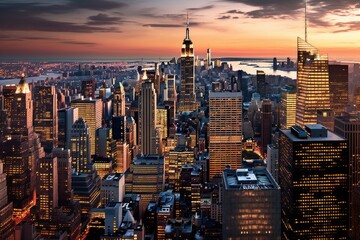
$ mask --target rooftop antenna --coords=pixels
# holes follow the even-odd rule
[[[189,16],[187,11],[187,16],[186,31],[186,39],[190,39],[189,34]]]
[[[307,43],[307,0],[305,0],[305,40]]]

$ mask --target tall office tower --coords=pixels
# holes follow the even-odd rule
[[[183,165],[189,164],[193,164],[194,162],[194,152],[190,150],[184,145],[178,145],[174,150],[170,150],[170,151],[167,157],[170,159],[168,160],[169,166],[169,172],[164,174],[169,176],[168,177],[168,184],[172,186],[177,193],[179,191],[179,187],[180,175],[182,168]]]
[[[157,196],[163,189],[163,186],[165,182],[164,175],[165,177],[164,164],[164,158],[159,155],[137,155],[131,164],[129,174],[126,178],[126,193],[130,192],[141,196],[141,204],[140,208],[142,213],[144,213],[145,209],[150,201],[153,199],[153,196]]]
[[[348,65],[335,65],[329,64],[329,79],[330,101],[330,109],[334,111],[336,116],[340,116],[339,115],[346,110],[344,110],[346,106],[349,102],[348,92],[349,78],[348,69]]]
[[[279,158],[279,149],[278,144],[269,144],[267,147],[266,165],[268,170],[275,180],[277,182],[278,182],[278,178]]]
[[[99,98],[104,102],[105,102],[107,97],[106,96],[106,85],[105,80],[103,80],[101,88],[99,90]]]
[[[125,175],[120,173],[115,173],[113,174],[109,174],[105,176],[102,180],[101,189],[101,203],[104,207],[108,205],[108,203],[113,202],[123,202],[123,200],[125,193]]]
[[[4,162],[4,169],[7,176],[8,192],[9,200],[14,202],[14,215],[18,216],[23,214],[34,204],[33,200],[36,178],[36,162],[45,155],[37,134],[33,130],[33,109],[31,93],[28,84],[23,76],[17,86],[17,88],[13,98],[13,104],[11,110],[11,114],[12,118],[10,123],[11,129],[10,134],[12,136],[0,145],[0,157]]]
[[[8,113],[4,108],[4,99],[2,95],[0,95],[0,142],[3,142],[6,138],[6,137],[9,133],[10,122],[8,117]]]
[[[55,90],[55,86],[36,86],[34,90],[34,130],[39,136],[43,147],[46,153],[50,153],[52,149],[57,147],[58,143],[58,118],[57,99],[57,95]]]
[[[159,106],[156,110],[157,111],[156,118],[156,128],[158,128],[159,129],[161,133],[161,137],[163,138],[167,138],[168,136],[168,109],[167,109],[164,107]]]
[[[267,152],[267,145],[271,143],[272,131],[272,104],[271,100],[267,99],[262,100],[261,115],[261,153],[264,157],[265,156]]]
[[[129,144],[125,142],[125,143],[120,141],[116,141],[116,151],[115,166],[113,170],[114,172],[119,173],[123,173],[127,171],[130,166],[130,165],[132,158],[130,158],[129,148]]]
[[[95,79],[89,79],[87,80],[82,80],[81,83],[81,90],[82,96],[84,96],[86,98],[95,98]]]
[[[321,56],[316,48],[311,45],[299,37],[297,40],[298,52],[297,90],[296,113],[296,125],[303,127],[307,124],[317,124],[317,110],[326,109],[330,109],[329,77],[328,68],[328,61],[327,56]]]
[[[223,219],[222,232],[224,240],[231,239],[262,239],[281,240],[281,213],[280,188],[271,175],[266,169],[253,169],[252,171],[248,169],[223,170],[223,185],[222,211]]]
[[[59,205],[63,205],[65,202],[73,199],[73,191],[71,187],[72,164],[72,162],[71,153],[69,149],[55,148],[54,148],[52,152],[52,156],[57,158],[57,167],[58,173],[57,171],[58,183],[58,197]]]
[[[280,130],[279,147],[279,184],[281,188],[282,216],[282,237],[285,239],[347,239],[349,223],[348,202],[349,198],[348,189],[349,189],[348,182],[349,166],[347,141],[328,130],[321,125],[317,124],[313,125],[305,125],[306,131],[299,126],[295,126],[288,129]]]
[[[207,50],[207,66],[212,66],[211,54],[211,50],[209,47]]]
[[[327,128],[329,130],[333,132],[334,132],[334,123],[335,115],[334,111],[327,109],[323,109],[325,110],[318,110],[317,113],[317,124],[320,124]]]
[[[296,90],[295,86],[291,85],[287,85],[281,89],[280,110],[280,128],[290,128],[290,127],[295,125],[296,119]]]
[[[156,142],[156,118],[157,118],[156,114],[157,100],[156,93],[154,88],[154,84],[147,78],[146,72],[144,72],[143,79],[142,87],[140,95],[139,108],[139,144],[141,149],[141,153],[145,155],[150,154],[157,154],[156,147],[157,149]]]
[[[355,195],[353,194],[354,188],[360,186],[360,118],[357,116],[352,116],[349,114],[343,116],[335,118],[334,123],[334,132],[338,135],[348,140],[349,154],[349,164],[350,168],[349,177],[350,206],[349,208],[350,212],[350,225],[351,229],[355,234],[358,225],[354,225],[351,220],[357,217],[358,212],[354,203],[355,199]],[[358,239],[357,237],[352,239]]]
[[[14,223],[12,219],[13,207],[13,203],[9,201],[8,200],[8,195],[6,179],[6,175],[4,172],[4,164],[1,160],[0,163],[0,239],[13,239],[14,229]]]
[[[86,172],[89,170],[89,166],[91,159],[91,146],[90,142],[91,136],[89,128],[86,122],[80,117],[73,125],[71,132],[71,147],[72,167],[77,173]]]
[[[15,91],[16,93],[17,86],[15,85],[5,85],[2,90],[2,94],[4,98],[4,108],[7,112],[8,113],[8,117],[11,118],[11,111],[13,103],[14,97]]]
[[[265,98],[266,96],[266,87],[265,72],[260,70],[257,70],[256,81],[257,91],[260,95],[261,98]]]
[[[39,159],[38,163],[36,197],[37,212],[36,219],[36,225],[39,230],[42,236],[53,236],[57,231],[55,212],[58,207],[58,167],[57,158],[50,155],[46,157]]]
[[[250,99],[248,88],[248,78],[243,76],[243,72],[242,70],[238,70],[237,75],[237,80],[238,86],[241,90],[243,98],[243,102],[247,102],[251,100]]]
[[[97,130],[97,135],[96,142],[97,140],[96,148],[97,146],[97,151],[96,151],[98,156],[104,158],[110,158],[114,159],[116,155],[116,142],[112,137],[112,129],[110,128],[101,128]]]
[[[242,145],[242,96],[241,92],[210,92],[209,101],[209,146],[210,157],[209,168],[209,178],[212,179],[216,174],[220,175],[222,171],[228,165],[235,169],[241,167]]]
[[[181,80],[180,94],[177,108],[179,112],[189,112],[196,111],[197,109],[195,90],[195,73],[194,50],[192,41],[190,40],[189,31],[189,20],[187,20],[186,35],[182,45],[181,54],[180,66]]]
[[[77,99],[71,102],[72,107],[77,107],[79,112],[78,111],[79,117],[80,117],[84,119],[88,125],[90,129],[91,141],[90,139],[91,145],[91,155],[95,155],[96,145],[96,132],[102,125],[102,101],[99,99],[94,99],[88,98],[86,99]]]
[[[71,144],[70,138],[72,126],[78,118],[78,108],[69,107],[67,108],[63,108],[58,110],[58,146],[59,148],[70,149],[70,142]]]
[[[120,83],[117,85],[115,85],[113,95],[113,116],[125,116],[125,93],[123,85]]]
[[[356,186],[353,190],[353,200],[354,198],[353,206],[352,208],[354,212],[352,213],[353,217],[353,226],[359,226],[360,224],[360,186]],[[353,229],[352,238],[353,239],[360,239],[360,231],[356,230],[358,229]]]

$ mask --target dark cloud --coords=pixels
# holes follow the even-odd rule
[[[244,14],[245,12],[238,10],[237,10],[233,9],[235,10],[230,10],[225,13],[229,14]]]
[[[143,27],[147,27],[162,28],[173,28],[184,27],[184,25],[178,24],[143,24]]]
[[[117,1],[101,0],[70,0],[69,4],[67,5],[73,8],[84,9],[97,10],[101,11],[108,10],[125,7],[127,4]]]
[[[236,17],[232,17],[232,19],[239,19],[239,17],[235,16]]]
[[[219,17],[216,19],[223,20],[229,19],[232,17],[228,15],[224,15],[224,16]]]
[[[76,41],[70,40],[65,40],[67,41],[62,41],[59,43],[66,44],[78,45],[89,46],[94,46],[98,44],[91,42]]]
[[[186,11],[198,11],[207,10],[211,9],[215,7],[214,5],[208,5],[204,6],[195,8],[187,8]]]
[[[119,24],[119,23],[122,19],[119,17],[112,17],[106,14],[100,13],[97,15],[88,17],[89,21],[88,24],[91,25],[108,25]]]

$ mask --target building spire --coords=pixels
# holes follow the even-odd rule
[[[189,15],[187,11],[187,16],[186,31],[186,38],[184,39],[190,39],[189,34]]]
[[[305,0],[305,42],[307,42],[307,0]]]

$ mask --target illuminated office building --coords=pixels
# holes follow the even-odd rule
[[[39,136],[43,147],[46,153],[50,153],[52,149],[57,147],[58,141],[58,118],[57,99],[57,95],[55,90],[55,86],[36,86],[34,89],[34,130]]]
[[[360,186],[360,118],[357,116],[352,116],[349,114],[340,117],[336,117],[334,123],[334,133],[348,140],[349,154],[349,166],[350,168],[349,177],[350,207],[349,205],[350,214],[350,225],[353,233],[357,232],[357,226],[351,220],[358,218],[359,210],[357,210],[357,206],[355,206],[354,201],[357,201],[355,195],[353,192],[355,188]],[[357,237],[352,239],[358,239]]]
[[[271,143],[272,133],[272,104],[271,100],[267,99],[262,100],[261,113],[261,153],[264,157],[265,156],[267,152],[267,145]]]
[[[349,173],[348,145],[346,140],[328,130],[321,125],[317,124],[313,125],[305,125],[305,130],[299,126],[295,126],[288,129],[280,130],[279,147],[279,184],[281,188],[282,216],[282,234],[283,239],[347,239],[349,223],[349,213],[348,209],[349,197],[348,189]]]
[[[10,133],[10,138],[0,144],[0,157],[4,162],[4,170],[7,176],[7,183],[9,200],[13,202],[14,208],[14,215],[18,216],[25,212],[34,204],[33,200],[36,183],[36,162],[45,155],[38,136],[33,130],[33,107],[32,96],[28,84],[23,75],[17,87],[13,99],[11,110]]]
[[[335,115],[338,116],[343,112],[345,111],[345,106],[349,103],[348,90],[349,83],[348,65],[336,65],[330,64],[329,67],[329,78],[330,100],[330,109],[335,112]]]
[[[146,72],[144,72],[143,79],[142,87],[140,95],[139,108],[139,144],[141,149],[141,153],[145,155],[150,154],[158,154],[157,148],[159,147],[156,144],[156,125],[157,113],[156,109],[157,105],[157,96],[154,88],[154,84],[147,78]]]
[[[63,108],[58,110],[58,147],[61,148],[70,149],[70,140],[71,130],[72,126],[78,118],[78,108],[69,107],[67,108]]]
[[[168,109],[167,109],[163,107],[159,107],[155,110],[157,111],[156,118],[156,128],[160,129],[162,139],[163,138],[167,138],[168,136]]]
[[[109,174],[103,177],[101,187],[101,202],[102,206],[106,206],[111,202],[123,202],[123,200],[125,193],[125,177],[123,174],[119,173],[115,173],[113,174]]]
[[[102,101],[99,99],[95,99],[89,98],[85,99],[81,98],[83,99],[77,99],[71,102],[71,107],[76,107],[80,110],[78,110],[79,119],[80,117],[84,119],[88,125],[90,129],[91,141],[90,139],[91,145],[91,155],[94,155],[96,150],[96,132],[102,125]]]
[[[4,172],[4,164],[1,160],[0,163],[0,239],[12,239],[14,232],[14,223],[12,218],[13,208],[13,204],[8,199],[8,195],[6,179],[6,175]]]
[[[125,116],[125,93],[123,85],[120,82],[117,86],[116,84],[114,89],[113,96],[113,116]]]
[[[321,56],[318,50],[314,47],[299,37],[297,41],[298,49],[297,90],[296,115],[296,125],[303,127],[307,124],[317,124],[317,110],[326,109],[330,109],[329,75],[328,66],[328,60],[327,56]]]
[[[228,165],[235,169],[241,167],[242,145],[242,97],[241,92],[210,92],[209,101],[209,150],[210,154],[209,177],[211,180],[214,175],[218,174],[220,175],[222,171]]]
[[[145,209],[154,196],[156,196],[163,190],[163,186],[165,182],[164,175],[165,177],[164,164],[164,158],[159,155],[137,155],[131,164],[129,173],[126,179],[126,186],[125,188],[127,193],[132,193],[141,195],[141,204],[140,208],[142,213],[146,210]]]
[[[84,96],[86,98],[95,98],[95,79],[89,79],[87,80],[82,80],[81,83],[81,90],[82,96]]]
[[[55,223],[56,220],[55,215],[55,211],[58,206],[58,167],[57,158],[52,156],[48,156],[43,158],[39,159],[38,163],[37,177],[36,202],[37,208],[36,225],[40,232],[41,236],[50,236],[54,235],[57,231],[57,227]]]
[[[246,169],[223,170],[223,179],[222,216],[222,235],[224,240],[237,239],[256,239],[281,240],[281,213],[280,188],[271,175],[266,169],[255,169],[252,170]]]
[[[72,167],[78,173],[82,172],[86,172],[89,170],[89,166],[91,159],[91,154],[90,156],[91,150],[90,139],[91,137],[89,128],[86,122],[80,117],[73,125],[71,132],[71,151],[72,163]]]
[[[14,98],[14,95],[16,91],[17,87],[15,84],[13,85],[6,85],[2,87],[2,93],[4,100],[4,108],[7,112],[8,113],[8,117],[11,118],[11,110]]]
[[[103,128],[98,129],[97,134],[96,143],[97,151],[97,156],[105,158],[110,158],[114,159],[116,155],[116,142],[112,137],[112,129],[103,127]]]
[[[295,125],[296,119],[296,90],[295,86],[286,86],[281,89],[280,111],[280,127],[283,128],[290,128],[290,127]]]
[[[196,111],[197,107],[195,91],[195,71],[194,50],[192,41],[190,40],[189,31],[189,21],[187,21],[186,34],[185,38],[182,45],[181,54],[180,67],[181,81],[180,94],[177,108],[178,112],[189,112]]]

